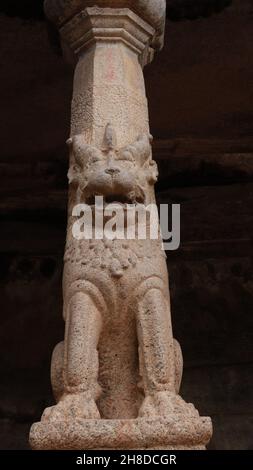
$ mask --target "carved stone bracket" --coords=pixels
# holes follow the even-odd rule
[[[152,39],[152,46],[157,49],[161,49],[163,45],[165,22],[166,0],[96,0],[96,3],[92,0],[57,0],[59,1],[45,0],[45,12],[50,19],[60,27],[66,23],[81,12],[84,8],[96,6],[102,8],[112,8],[129,9],[145,21],[154,28],[155,33]]]
[[[91,45],[103,41],[107,41],[114,42],[121,41],[135,52],[142,57],[142,63],[151,60],[153,56],[149,47],[152,42],[155,32],[154,28],[144,21],[129,9],[107,8],[90,7],[85,9],[80,13],[76,15],[66,24],[60,28],[61,37],[71,48],[75,54],[80,54]]]

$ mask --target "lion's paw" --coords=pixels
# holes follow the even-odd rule
[[[139,417],[143,418],[144,417],[152,418],[157,417],[180,416],[198,418],[199,414],[195,408],[193,404],[189,404],[184,401],[180,396],[175,394],[171,392],[161,391],[163,392],[158,392],[152,395],[148,395],[144,400],[139,412]]]
[[[50,408],[46,408],[42,416],[41,420],[44,421],[54,422],[65,421],[72,421],[76,419],[100,419],[100,415],[94,399],[90,398],[86,394],[82,393],[83,394],[72,394],[64,395],[58,403],[58,404]]]

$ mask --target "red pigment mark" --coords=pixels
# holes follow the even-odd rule
[[[106,55],[107,55],[106,59],[107,63],[106,80],[111,81],[115,80],[115,73],[113,59],[113,54],[111,49],[109,49]]]

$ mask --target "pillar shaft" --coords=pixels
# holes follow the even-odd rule
[[[59,28],[64,50],[76,58],[72,105],[70,137],[67,142],[70,150],[69,187],[69,211],[63,282],[65,338],[55,349],[52,360],[51,378],[57,405],[45,410],[40,423],[36,423],[31,429],[30,442],[34,449],[116,449],[125,448],[203,449],[211,436],[211,424],[209,418],[201,418],[194,406],[188,404],[178,395],[183,367],[180,345],[173,339],[166,258],[160,239],[154,240],[147,235],[146,239],[109,239],[106,235],[85,239],[75,236],[76,216],[81,203],[91,210],[92,224],[98,217],[96,197],[103,197],[106,209],[113,202],[122,209],[125,222],[129,205],[137,211],[155,203],[154,186],[157,179],[157,166],[153,160],[146,94],[142,68],[153,59],[154,50],[162,47],[165,17],[165,0],[99,0],[95,2],[83,0],[46,0],[46,12]],[[107,219],[103,211],[102,228],[106,225]]]
[[[86,45],[82,47],[75,73],[73,88],[71,135],[83,134],[87,143],[99,147],[103,141],[105,126],[109,121],[117,131],[117,145],[122,147],[135,141],[138,135],[149,132],[149,125],[147,103],[142,68],[140,62],[141,53],[145,50],[145,43],[152,37],[153,29],[146,22],[142,21],[128,9],[121,10],[108,8],[103,9],[103,13],[95,8],[87,8],[85,12],[89,21],[93,20],[96,25],[89,32],[89,38]],[[131,35],[135,32],[140,34],[140,38],[135,40]],[[107,20],[110,21],[107,27]]]

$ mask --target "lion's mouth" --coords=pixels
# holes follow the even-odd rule
[[[103,205],[106,206],[110,204],[120,205],[121,206],[134,205],[143,204],[145,203],[145,199],[144,195],[128,194],[129,195],[116,194],[103,196],[104,195],[95,194],[97,195],[92,195],[86,198],[86,203],[91,206],[95,206],[100,203],[100,198],[102,197],[103,199]]]

